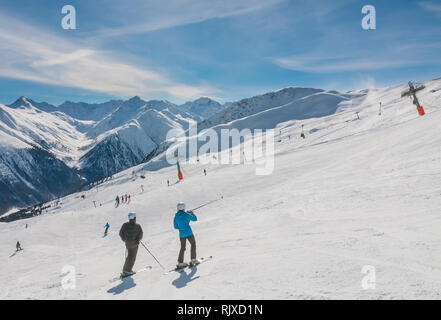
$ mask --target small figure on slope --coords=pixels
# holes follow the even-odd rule
[[[177,212],[174,218],[174,228],[179,230],[180,244],[180,250],[178,258],[178,263],[177,267],[178,269],[186,267],[188,264],[184,263],[184,255],[186,248],[186,241],[188,240],[191,245],[191,259],[190,266],[199,264],[199,262],[196,258],[196,242],[192,230],[190,226],[190,221],[197,221],[196,215],[191,211],[185,211],[185,203],[181,202],[177,204]]]
[[[16,250],[17,252],[22,250],[21,245],[19,241],[17,241],[16,246]]]
[[[108,230],[110,227],[109,223],[106,223],[105,227],[104,236],[106,236],[108,232]]]
[[[140,225],[136,223],[136,213],[129,213],[128,218],[129,218],[129,222],[124,223],[121,228],[119,234],[121,238],[125,243],[127,251],[127,254],[123,268],[122,277],[129,276],[134,274],[133,267],[135,263],[138,250],[139,243],[143,237],[143,231]]]
[[[117,195],[115,199],[115,207],[118,207],[120,203],[120,199],[118,195]]]

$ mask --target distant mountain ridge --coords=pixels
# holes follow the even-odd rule
[[[154,100],[146,101],[137,96],[127,100],[115,100],[94,104],[67,101],[57,107],[44,102],[36,102],[23,96],[10,105],[0,105],[0,215],[12,207],[21,207],[48,200],[70,192],[84,183],[100,179],[147,161],[143,167],[148,170],[155,170],[166,166],[165,152],[174,143],[168,133],[182,134],[188,130],[188,125],[197,123],[199,132],[210,127],[218,132],[222,129],[272,129],[285,122],[324,117],[347,110],[362,104],[374,90],[358,90],[345,93],[312,88],[288,87],[282,89],[233,102],[222,104],[205,97],[180,105],[164,100]],[[407,88],[407,84],[399,86],[375,90],[394,93]],[[182,143],[189,143],[188,139]],[[54,170],[50,171],[52,165]]]
[[[335,113],[342,105],[346,101],[356,98],[363,94],[357,93],[341,93],[334,91],[327,91],[320,89],[297,87],[287,87],[282,89],[255,96],[231,103],[225,104],[225,107],[210,117],[199,122],[198,127],[199,132],[209,128],[214,130],[219,134],[222,129],[271,129],[276,127],[280,123],[290,120],[300,120],[309,118],[326,116]],[[165,152],[174,143],[170,140],[165,141],[150,155],[149,160],[155,160],[145,166],[150,169],[157,169],[166,165],[165,161]],[[204,140],[196,142],[199,147],[205,143]],[[220,145],[218,151],[223,150]],[[189,143],[188,138],[185,143]]]
[[[12,207],[21,207],[48,200],[71,192],[86,182],[102,178],[140,163],[166,139],[167,133],[173,129],[184,131],[188,126],[188,122],[199,121],[221,109],[222,105],[208,98],[194,102],[186,102],[185,107],[163,100],[155,100],[145,101],[137,96],[127,100],[112,100],[103,103],[65,102],[58,106],[43,102],[37,102],[22,95],[12,104],[0,106],[0,214]],[[51,165],[55,169],[49,173]],[[65,187],[59,186],[61,180]],[[206,111],[203,103],[207,105]]]

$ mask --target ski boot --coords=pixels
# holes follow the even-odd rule
[[[195,266],[201,263],[200,262],[198,259],[192,259],[189,264],[190,268],[191,267]]]
[[[188,266],[188,264],[183,262],[182,263],[178,263],[176,266],[176,270],[182,269]]]
[[[123,278],[131,276],[137,273],[133,271],[123,271],[121,274],[121,278]]]

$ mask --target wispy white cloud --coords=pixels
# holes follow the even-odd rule
[[[114,57],[107,52],[89,48],[79,41],[69,41],[62,37],[51,34],[45,31],[29,25],[0,13],[0,41],[1,45],[0,56],[0,76],[37,82],[60,86],[80,88],[120,96],[143,95],[162,95],[174,97],[181,99],[189,99],[216,92],[218,91],[208,85],[192,86],[174,82],[155,70],[137,66],[121,60]]]
[[[335,11],[347,5],[352,1],[353,3],[353,0],[335,0],[331,1],[321,1],[307,2],[308,9],[310,10],[310,14],[317,19],[321,20],[321,19],[325,18],[330,15]]]
[[[430,12],[435,13],[439,15],[441,15],[441,5],[440,3],[436,3],[427,1],[422,1],[424,2],[420,2],[419,5],[426,10]]]
[[[75,51],[70,53],[64,54],[55,53],[52,57],[46,57],[46,60],[34,61],[31,66],[37,67],[41,67],[59,65],[73,62],[76,60],[82,59],[92,55],[96,52],[94,50],[86,49],[79,49]]]
[[[403,31],[403,27],[398,22],[396,26],[386,26],[374,32],[366,33],[360,33],[361,28],[358,22],[355,28],[344,23],[330,23],[326,18],[330,13],[353,1],[339,1],[314,10],[313,16],[325,18],[327,25],[320,29],[321,33],[314,40],[310,46],[305,46],[293,49],[300,53],[276,56],[268,59],[273,63],[283,68],[291,70],[314,73],[359,72],[357,71],[385,70],[415,66],[441,65],[436,51],[439,47],[440,28],[427,28],[421,27],[424,31],[414,29],[415,34],[421,34],[420,38],[409,37],[409,33]],[[431,11],[441,12],[441,5],[432,1],[425,1],[419,4]]]
[[[112,28],[103,28],[96,33],[96,36],[103,37],[109,37],[144,33],[186,25],[205,21],[211,19],[232,17],[256,11],[277,4],[287,0],[212,0],[208,1],[192,0],[180,0],[168,1],[165,6],[163,1],[149,1],[136,1],[132,4],[133,12],[126,12],[126,16],[132,16],[132,19],[127,24],[127,20],[120,26]]]
[[[427,60],[402,57],[397,58],[393,54],[383,58],[369,57],[362,57],[355,54],[352,56],[329,57],[329,55],[323,53],[320,55],[313,54],[309,55],[302,55],[279,58],[275,58],[271,61],[281,67],[291,70],[307,72],[320,73],[345,72],[358,71],[363,71],[396,68],[427,64]]]

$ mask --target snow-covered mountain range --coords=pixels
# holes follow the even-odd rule
[[[145,101],[136,96],[128,100],[115,100],[98,104],[66,102],[57,107],[46,103],[39,103],[22,96],[11,105],[0,105],[0,198],[0,214],[12,207],[23,207],[67,194],[81,186],[144,162],[146,170],[157,170],[169,165],[164,152],[172,145],[173,139],[167,139],[167,134],[172,130],[183,132],[188,129],[189,123],[198,124],[199,132],[211,127],[217,131],[223,129],[258,129],[285,128],[284,123],[291,121],[304,124],[313,119],[339,114],[346,111],[353,113],[364,109],[372,94],[380,92],[389,97],[397,97],[392,101],[382,101],[387,104],[402,101],[398,93],[407,88],[407,84],[374,90],[360,90],[344,93],[311,88],[289,87],[223,105],[209,98],[202,98],[180,105],[161,100]],[[315,132],[325,128],[314,128]],[[438,79],[429,83],[439,83]],[[53,167],[51,174],[46,173]],[[204,144],[198,140],[198,145]]]
[[[340,93],[336,91],[327,91],[319,89],[298,87],[288,87],[282,89],[249,98],[243,99],[237,102],[226,104],[225,107],[210,117],[202,120],[196,124],[200,135],[191,137],[183,142],[187,144],[186,149],[191,141],[194,142],[200,147],[205,143],[205,139],[201,139],[204,130],[210,128],[216,131],[219,137],[222,129],[236,129],[240,130],[247,129],[253,130],[258,129],[266,130],[275,128],[286,121],[297,120],[299,121],[332,115],[339,111],[343,110],[349,106],[360,105],[369,93],[369,90]],[[173,145],[176,146],[174,139],[168,139],[158,146],[158,148],[150,155],[149,160],[154,159],[148,163],[147,167],[149,170],[162,168],[168,164],[166,157],[165,151]],[[222,151],[223,145],[219,144],[218,151]],[[387,88],[384,90],[389,90],[392,88]]]
[[[293,96],[294,100],[280,98],[279,102],[257,109],[262,96],[257,96],[213,116],[212,124],[226,112],[236,115],[242,110],[241,117],[213,127],[275,126],[274,169],[270,176],[257,176],[253,164],[180,163],[185,177],[177,184],[176,167],[163,165],[161,170],[146,171],[155,164],[159,166],[163,152],[150,161],[119,172],[112,179],[90,189],[61,198],[59,204],[43,210],[42,214],[29,219],[0,223],[0,254],[3,258],[0,275],[0,299],[207,299],[439,299],[441,290],[440,192],[441,188],[441,80],[427,81],[417,95],[427,114],[421,117],[408,97],[400,97],[406,85],[344,93],[299,89],[302,93],[294,96],[295,87],[274,92]],[[179,233],[172,227],[177,201],[184,201],[189,209],[211,203],[195,212],[199,220],[191,225],[197,241],[197,257],[214,256],[209,262],[181,273],[163,273],[175,266],[179,250]],[[140,246],[134,270],[151,265],[151,270],[121,280],[113,280],[122,270],[126,249],[119,236],[119,231],[129,212],[136,212],[138,222],[144,230],[144,243],[154,257]],[[131,201],[115,207],[115,197],[124,193],[131,194]],[[15,241],[20,241],[24,251],[15,252]],[[103,236],[105,223],[111,225],[107,235]],[[186,250],[185,261],[190,259],[190,250]],[[2,121],[13,121],[2,113]],[[248,105],[243,112],[240,105]],[[303,124],[305,138],[301,137]],[[68,285],[75,283],[75,290]]]
[[[157,100],[145,101],[136,96],[126,101],[114,100],[99,104],[77,103],[67,101],[59,106],[54,106],[44,102],[40,103],[23,96],[10,105],[0,105],[0,214],[12,207],[22,207],[49,200],[70,193],[85,183],[111,175],[117,172],[140,163],[165,140],[170,129],[185,130],[190,122],[199,121],[221,109],[222,105],[208,98],[203,98],[179,106],[170,102]]]

